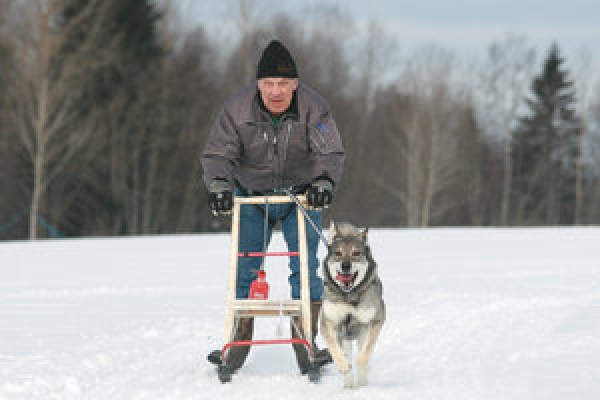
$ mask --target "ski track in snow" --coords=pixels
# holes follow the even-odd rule
[[[372,360],[369,386],[354,390],[342,389],[343,381],[332,366],[327,367],[319,384],[312,384],[298,373],[291,346],[266,346],[253,348],[247,363],[230,384],[219,384],[214,368],[204,359],[208,352],[222,346],[225,287],[229,249],[229,235],[203,235],[0,243],[0,399],[7,399],[364,399],[591,400],[600,399],[600,228],[551,228],[547,229],[484,229],[370,230],[370,242],[383,282],[388,317]],[[279,259],[266,262],[272,298],[288,297],[286,260]],[[255,338],[274,338],[277,325],[282,322],[284,335],[289,335],[288,320],[257,319]],[[276,233],[271,250],[284,249],[280,234]]]

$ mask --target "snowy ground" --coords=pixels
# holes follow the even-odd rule
[[[600,397],[600,228],[572,229],[475,229],[373,230],[370,234],[372,250],[380,266],[389,316],[373,358],[369,387],[343,391],[341,378],[330,366],[317,386],[298,374],[289,345],[253,348],[247,366],[228,385],[221,385],[204,355],[221,345],[229,239],[226,234],[93,240],[66,240],[31,243],[0,243],[0,399],[444,399],[511,399],[594,400]],[[282,259],[267,264],[273,298],[287,297],[286,262]],[[256,338],[274,338],[278,319],[259,319]],[[279,235],[270,250],[284,249]]]

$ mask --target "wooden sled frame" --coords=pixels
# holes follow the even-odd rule
[[[294,199],[284,195],[275,195],[272,196],[234,197],[234,201],[232,213],[231,242],[225,314],[224,340],[225,344],[222,349],[221,358],[224,362],[229,348],[237,346],[244,346],[291,343],[305,345],[312,363],[314,355],[314,345],[311,341],[312,336],[309,275],[305,217],[297,206],[298,252],[292,254],[287,252],[261,253],[257,252],[253,255],[272,256],[292,255],[299,257],[300,269],[300,300],[291,299],[282,301],[276,300],[236,299],[238,260],[240,256],[248,256],[239,252],[240,214],[241,205],[256,205],[294,203]],[[302,339],[255,340],[235,342],[233,339],[235,334],[236,322],[241,317],[248,317],[271,316],[279,317],[285,315],[290,317],[299,316],[302,322]],[[297,197],[303,205],[307,204],[305,196],[301,195]]]

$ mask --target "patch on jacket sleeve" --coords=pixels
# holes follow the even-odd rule
[[[315,127],[319,133],[324,134],[328,132],[328,129],[326,125],[321,122],[318,122]]]
[[[311,128],[309,132],[309,142],[311,151],[322,155],[334,153],[343,153],[343,148],[341,144],[341,139],[335,123],[329,112],[324,112]]]

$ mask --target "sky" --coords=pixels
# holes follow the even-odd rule
[[[455,0],[451,1],[429,0],[374,0],[364,1],[318,0],[294,1],[250,0],[255,18],[260,20],[271,13],[288,12],[305,14],[308,20],[318,18],[319,10],[328,5],[337,5],[354,19],[358,28],[363,30],[372,20],[397,40],[399,47],[411,49],[427,44],[436,44],[463,54],[470,54],[485,50],[493,41],[501,41],[510,36],[524,37],[530,45],[546,50],[554,40],[568,53],[587,52],[596,55],[600,54],[600,0],[573,0],[569,1],[543,0]],[[229,0],[218,2],[202,0],[174,0],[187,23],[191,26],[201,23],[225,38],[234,25],[235,12],[239,5],[239,0]]]

